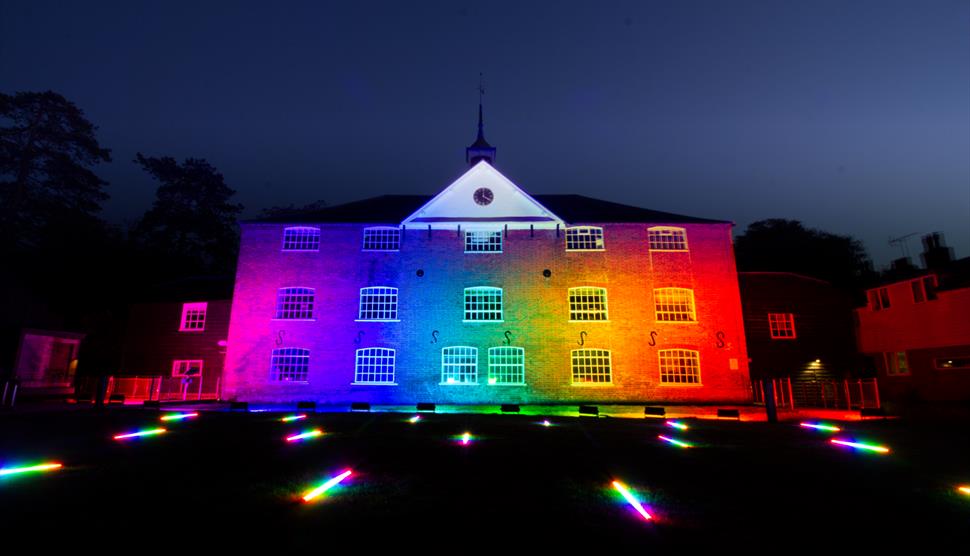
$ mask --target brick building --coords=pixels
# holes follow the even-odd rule
[[[873,358],[878,372],[881,396],[887,400],[904,403],[940,401],[970,401],[970,257],[953,261],[950,249],[944,246],[939,233],[924,237],[923,269],[904,263],[882,284],[867,291],[867,306],[857,309],[859,350]]]
[[[375,404],[452,403],[459,404],[589,402],[745,402],[750,400],[746,351],[730,223],[648,210],[575,195],[529,195],[494,168],[495,149],[486,143],[479,127],[479,139],[466,151],[470,169],[435,197],[394,195],[374,198],[294,216],[243,223],[222,392],[223,399],[255,401],[311,400],[332,405],[364,400]]]

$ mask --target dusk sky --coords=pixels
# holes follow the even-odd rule
[[[56,90],[83,109],[115,160],[95,170],[111,183],[105,217],[116,223],[138,218],[150,205],[156,185],[132,160],[136,154],[205,158],[223,173],[250,217],[266,206],[322,200],[334,204],[386,193],[435,194],[465,170],[464,148],[475,139],[479,71],[485,74],[486,139],[498,148],[496,167],[529,193],[577,193],[660,210],[735,221],[739,232],[751,221],[772,217],[797,219],[809,226],[861,238],[879,267],[901,253],[886,242],[891,237],[942,231],[958,256],[970,256],[970,0],[894,1],[534,2],[53,2],[0,0],[0,92]],[[911,254],[919,253],[919,237],[909,242]]]

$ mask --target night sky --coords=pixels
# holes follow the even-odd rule
[[[774,1],[529,3],[519,2],[258,2],[54,2],[1,0],[0,5],[0,92],[54,89],[76,103],[98,127],[101,144],[113,151],[114,163],[96,169],[111,184],[104,216],[115,223],[136,219],[150,205],[156,185],[131,161],[136,153],[205,158],[221,170],[251,217],[265,206],[325,200],[333,204],[386,193],[436,193],[464,171],[464,149],[475,137],[479,71],[485,74],[486,137],[498,149],[497,168],[530,193],[578,193],[661,210],[736,221],[740,231],[751,221],[778,216],[862,239],[879,266],[900,255],[887,238],[942,230],[958,256],[970,256],[970,1]],[[919,239],[912,239],[910,253],[918,253]]]

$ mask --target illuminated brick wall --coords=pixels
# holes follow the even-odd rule
[[[686,230],[690,252],[652,252],[648,249],[647,224],[593,224],[604,228],[605,252],[566,252],[564,234],[553,231],[509,230],[501,254],[464,254],[463,238],[455,231],[406,230],[398,253],[361,252],[363,224],[321,224],[320,252],[282,252],[283,224],[244,223],[232,311],[223,398],[256,401],[310,400],[338,404],[364,400],[375,404],[452,403],[665,402],[745,402],[750,400],[747,359],[730,224],[676,224]],[[356,348],[383,347],[396,349],[396,385],[353,385]],[[512,345],[525,348],[525,386],[488,385],[488,347],[504,346],[508,330]],[[463,289],[474,286],[496,286],[504,290],[504,323],[463,323]],[[682,348],[699,351],[701,385],[661,385],[657,350]],[[612,384],[571,384],[570,351],[582,347],[612,351]],[[652,289],[658,287],[682,287],[694,290],[697,323],[656,322]],[[360,287],[391,286],[399,288],[399,322],[357,322]],[[606,287],[610,322],[569,323],[568,287],[595,286]],[[478,347],[478,385],[441,385],[441,348],[449,346]],[[270,381],[270,355],[277,346],[310,349],[309,375],[306,383],[285,383]],[[315,287],[315,321],[273,320],[280,287]]]

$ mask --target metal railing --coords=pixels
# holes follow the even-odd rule
[[[769,379],[774,393],[777,407],[792,409],[797,405],[801,407],[845,409],[879,408],[881,403],[879,396],[877,378],[859,379],[797,381],[793,383],[790,377],[785,378]],[[764,403],[763,381],[756,380],[752,383],[754,403]]]
[[[125,400],[172,401],[190,401],[213,400],[218,399],[219,385],[219,379],[211,380],[195,377],[189,378],[161,376],[145,376],[127,377],[113,376],[109,378],[106,396],[109,400],[112,395],[123,395]]]

